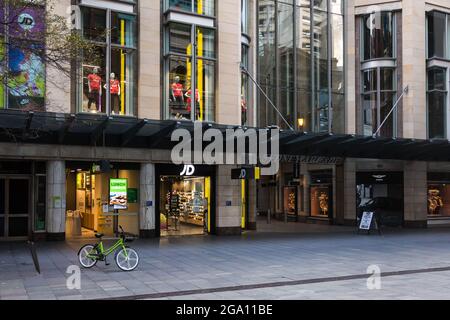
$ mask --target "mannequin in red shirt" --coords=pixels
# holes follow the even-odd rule
[[[170,99],[174,108],[182,108],[184,105],[184,98],[183,93],[184,95],[184,89],[183,85],[180,81],[180,77],[179,76],[175,76],[174,81],[171,86],[171,92]]]
[[[116,78],[115,73],[111,73],[110,76],[110,86],[111,106],[112,114],[120,114],[120,98],[121,92],[120,81]],[[106,84],[105,87],[106,89]]]
[[[88,88],[89,92],[88,97],[88,109],[91,111],[99,111],[99,100],[101,93],[101,84],[102,80],[100,76],[98,75],[98,71],[99,71],[97,67],[95,67],[92,72],[93,73],[89,74],[87,78],[88,82]],[[95,109],[91,109],[91,105],[94,103],[95,105]]]
[[[186,97],[186,108],[190,113],[191,109],[191,102],[192,104],[191,95],[191,88],[189,88],[185,95]],[[195,104],[197,110],[199,108],[200,98],[198,89],[196,89],[195,92]]]

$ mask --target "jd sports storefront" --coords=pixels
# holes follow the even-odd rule
[[[155,166],[156,182],[156,227],[157,235],[162,237],[171,236],[203,235],[215,233],[215,204],[216,166],[180,166],[165,164],[160,164]]]

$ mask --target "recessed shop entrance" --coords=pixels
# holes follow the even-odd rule
[[[171,236],[181,236],[204,235],[213,233],[215,229],[214,186],[214,170],[208,167],[200,166],[181,166],[159,165],[156,170],[158,179],[156,189],[156,197],[157,201],[156,208],[156,224],[159,235],[164,237]]]
[[[404,221],[404,197],[403,172],[359,172],[356,174],[357,186],[356,194],[357,202],[357,218],[360,219],[364,212],[372,212],[376,213],[382,225],[396,227],[402,226]]]
[[[31,214],[30,187],[31,182],[29,177],[0,176],[0,239],[5,240],[19,240],[28,238],[30,231],[30,218]]]
[[[91,237],[97,232],[110,236],[114,236],[118,230],[119,225],[123,227],[126,232],[137,235],[139,234],[139,209],[140,165],[131,163],[110,163],[104,168],[95,163],[83,162],[66,162],[66,234],[68,238]],[[117,202],[114,206],[111,202],[113,194],[117,198],[118,191],[114,189],[114,182],[123,183],[122,197],[123,205],[119,209]]]

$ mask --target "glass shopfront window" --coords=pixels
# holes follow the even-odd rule
[[[368,60],[384,58],[395,58],[395,15],[391,12],[381,12],[368,15],[363,18],[363,37],[362,56],[363,60]]]
[[[283,205],[284,213],[288,215],[295,216],[299,215],[298,214],[298,188],[295,186],[287,186],[283,188]]]
[[[207,16],[215,16],[215,0],[164,0],[164,9],[167,10],[171,9],[176,10],[185,11]]]
[[[428,139],[443,138],[447,137],[446,129],[447,131],[447,101],[448,97],[447,90],[447,68],[434,67],[429,69],[427,75],[428,82],[427,87],[427,96],[428,118]]]
[[[136,16],[111,11],[92,8],[82,7],[82,31],[85,38],[91,41],[95,46],[94,53],[84,52],[83,61],[81,68],[81,77],[79,81],[78,112],[102,113],[115,115],[130,116],[135,115],[135,103],[136,95],[135,90],[136,76],[135,72],[136,66]]]
[[[333,219],[333,190],[332,186],[333,174],[329,169],[324,171],[310,172],[311,183],[310,186],[310,213],[311,217],[316,218]]]
[[[166,42],[165,75],[165,113],[167,118],[186,120],[214,121],[215,115],[215,30],[196,26],[177,23],[170,23],[166,31],[167,38]]]
[[[157,202],[155,203],[156,217],[156,229],[159,236],[178,236],[210,234],[215,232],[215,171],[215,167],[201,166],[192,167],[193,172],[191,176],[180,176],[180,173],[184,170],[183,166],[177,166],[162,164],[158,164],[155,169],[155,173],[157,178],[155,189]]]
[[[428,172],[428,195],[427,199],[428,207],[428,215],[430,219],[437,218],[446,217],[444,218],[450,217],[450,174],[445,172]]]

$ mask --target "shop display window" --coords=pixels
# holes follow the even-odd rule
[[[297,188],[295,187],[285,187],[283,191],[283,202],[284,212],[288,214],[289,215],[297,215]]]
[[[135,114],[136,50],[136,19],[135,15],[129,15],[106,10],[82,7],[82,30],[83,36],[94,44],[93,52],[83,52],[83,62],[81,66],[79,85],[78,106],[80,112],[101,113],[114,115],[131,116]]]
[[[215,103],[215,31],[211,29],[195,26],[176,23],[169,23],[166,34],[166,59],[165,61],[166,77],[165,81],[166,87],[165,93],[166,97],[165,101],[166,117],[173,119],[204,121],[214,121]]]
[[[160,227],[162,235],[187,235],[204,234],[207,230],[207,221],[209,206],[209,200],[210,189],[209,178],[199,177],[184,178],[172,176],[161,176],[160,192],[161,196],[160,203]]]
[[[429,217],[450,217],[450,184],[429,184],[428,187],[428,197],[427,201],[428,205],[428,213]]]
[[[330,217],[331,203],[331,195],[330,188],[326,186],[311,186],[311,217],[321,217],[328,218]]]

